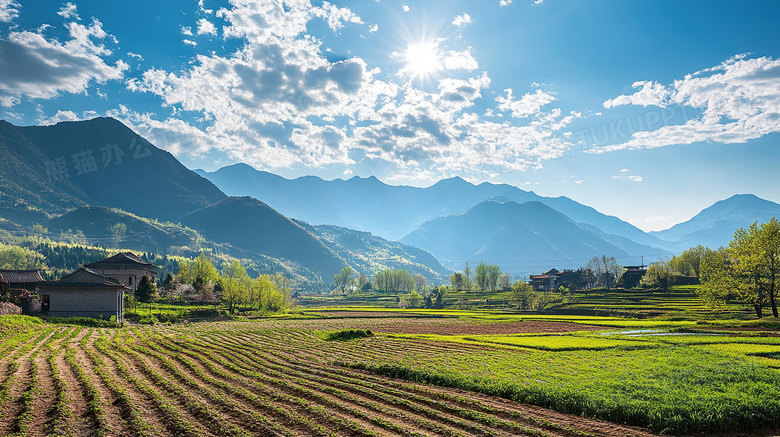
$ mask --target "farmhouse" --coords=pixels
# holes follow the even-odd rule
[[[35,291],[35,288],[38,283],[44,281],[38,270],[0,270],[0,294],[7,294],[12,290],[20,290]]]
[[[138,256],[130,252],[122,252],[103,260],[85,265],[84,267],[102,275],[119,281],[128,286],[134,293],[142,276],[148,276],[154,284],[157,273],[153,264],[145,262]]]
[[[557,288],[556,287],[556,283],[559,277],[559,271],[554,268],[540,275],[530,275],[530,284],[534,290],[539,291],[545,291]]]
[[[107,277],[92,270],[83,267],[55,282],[45,282],[38,285],[37,290],[41,298],[41,310],[51,316],[62,317],[98,317],[109,318],[115,315],[118,322],[123,322],[124,310],[124,296],[130,289],[117,279]]]

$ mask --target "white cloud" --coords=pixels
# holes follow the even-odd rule
[[[131,52],[127,52],[127,55],[131,57],[139,60],[143,60],[143,56],[140,54],[135,53]]]
[[[204,5],[204,0],[199,0],[198,4],[199,6],[199,10],[202,12],[206,14],[213,14],[213,10],[211,9],[206,9]]]
[[[182,112],[198,114],[196,120],[185,121],[174,116],[160,120],[154,115],[125,112],[117,115],[174,154],[200,155],[215,149],[258,168],[273,169],[296,166],[318,167],[335,164],[350,166],[358,162],[377,162],[392,166],[399,177],[436,178],[497,166],[510,171],[539,167],[541,160],[562,157],[571,144],[559,134],[578,114],[562,114],[561,109],[541,110],[556,98],[539,90],[514,101],[509,91],[504,109],[528,120],[489,122],[471,111],[492,83],[486,71],[464,78],[464,73],[479,68],[470,50],[439,50],[443,68],[436,73],[436,89],[420,90],[404,76],[391,76],[390,81],[380,79],[380,70],[355,57],[337,62],[329,61],[319,40],[305,33],[312,20],[324,20],[335,32],[347,23],[363,23],[352,11],[327,4],[316,6],[307,1],[289,2],[258,0],[233,0],[231,7],[218,10],[215,15],[225,21],[224,38],[239,40],[241,47],[228,53],[200,53],[185,70],[167,71],[153,68],[127,84],[129,90],[157,95],[174,115]]]
[[[532,3],[535,5],[539,5],[541,4],[546,0],[536,0]]]
[[[470,15],[466,13],[463,14],[458,16],[457,16],[453,19],[452,24],[459,27],[472,21]]]
[[[78,121],[86,119],[78,115],[74,112],[69,110],[64,111],[58,110],[54,116],[48,117],[40,117],[36,120],[42,125],[52,125],[62,121]]]
[[[204,18],[202,18],[197,21],[197,35],[216,35],[217,33],[216,28],[213,23]]]
[[[500,0],[499,4],[501,8],[502,7],[507,6],[511,4],[512,4],[512,0]]]
[[[197,46],[197,42],[187,39],[185,39],[181,41],[187,45],[196,46]]]
[[[10,22],[15,19],[19,15],[19,11],[20,5],[17,1],[13,0],[0,0],[0,22]]]
[[[610,179],[616,180],[627,181],[638,182],[642,182],[643,180],[642,176],[634,175],[629,175],[629,170],[624,168],[620,170],[618,175],[613,175]]]
[[[113,65],[107,64],[101,56],[107,56],[113,54],[101,41],[112,37],[103,30],[101,22],[93,19],[92,23],[88,26],[73,22],[66,24],[71,39],[63,42],[53,39],[47,39],[40,33],[25,31],[11,32],[6,39],[0,39],[0,50],[7,59],[14,59],[13,63],[0,68],[0,105],[11,106],[20,102],[23,97],[38,99],[49,99],[59,96],[61,92],[76,93],[85,93],[91,82],[104,83],[109,80],[121,80],[128,65],[120,60]]]
[[[503,111],[511,111],[514,118],[522,118],[534,115],[540,112],[542,107],[556,100],[556,98],[551,94],[542,90],[538,89],[533,93],[526,93],[518,100],[514,100],[513,89],[506,89],[507,97],[498,96],[495,100],[499,103],[498,108]]]
[[[66,19],[70,19],[81,20],[77,12],[77,5],[71,2],[67,2],[69,3],[65,3],[57,13],[59,15]]]
[[[611,108],[616,106],[625,105],[658,106],[666,106],[671,93],[660,83],[649,81],[641,81],[633,83],[632,88],[642,88],[635,93],[630,95],[622,95],[610,100],[605,101],[603,105],[606,108]]]
[[[477,61],[471,54],[469,49],[462,51],[448,51],[444,57],[443,62],[444,68],[448,70],[467,70],[471,71],[477,69],[479,66]]]
[[[404,4],[403,3],[402,8],[404,12],[408,12],[410,11],[410,7],[406,4]]]
[[[595,153],[631,148],[649,148],[706,141],[728,144],[741,143],[776,132],[780,132],[780,60],[767,57],[749,59],[740,54],[714,67],[690,74],[666,86],[648,81],[635,83],[634,87],[642,89],[631,95],[622,95],[605,102],[604,106],[608,108],[620,105],[652,105],[677,108],[686,115],[689,108],[699,115],[680,124],[667,124],[654,130],[634,132],[630,139],[621,143],[593,149]]]
[[[374,32],[378,31],[379,27],[377,24],[373,24],[369,25],[369,32],[373,33]]]
[[[187,26],[181,26],[181,33],[184,35],[189,36],[193,36],[192,28]]]
[[[344,23],[362,24],[363,20],[347,8],[340,8],[326,1],[323,3],[322,7],[313,10],[313,15],[319,17],[326,19],[330,28],[335,31],[344,27]]]

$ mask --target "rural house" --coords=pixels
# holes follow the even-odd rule
[[[153,283],[156,281],[157,272],[154,265],[144,261],[136,255],[130,252],[122,252],[103,260],[85,265],[84,267],[104,276],[115,279],[126,285],[134,292],[136,289],[140,280],[144,276],[148,276]]]
[[[551,290],[556,288],[556,283],[559,277],[559,271],[554,268],[540,275],[530,275],[530,284],[534,290],[539,291],[544,291]]]
[[[624,288],[633,288],[639,286],[640,282],[642,278],[646,272],[646,266],[642,265],[643,266],[625,266],[623,274],[618,282],[618,285]]]
[[[35,288],[38,283],[44,281],[38,270],[0,270],[0,294],[3,295],[7,294],[12,290],[20,290],[35,291]]]
[[[38,270],[0,270],[0,296],[6,296],[15,299],[24,314],[34,314],[40,310],[40,304],[35,294],[36,286],[44,280]]]
[[[105,276],[92,270],[83,267],[55,282],[44,282],[38,285],[37,290],[41,298],[41,311],[57,317],[98,317],[109,318],[115,315],[118,322],[123,322],[124,310],[124,294],[130,289],[119,280]]]

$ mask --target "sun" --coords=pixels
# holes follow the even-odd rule
[[[438,44],[434,41],[423,42],[408,44],[405,55],[406,61],[406,65],[403,70],[413,76],[425,76],[430,75],[442,69]]]

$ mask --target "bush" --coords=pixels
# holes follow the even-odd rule
[[[161,323],[179,323],[184,321],[185,317],[185,313],[163,313],[156,316],[157,320]]]
[[[349,330],[345,330],[326,332],[322,335],[322,338],[327,341],[344,341],[367,337],[371,337],[374,335],[371,330],[365,329],[353,329]]]
[[[139,319],[139,323],[142,324],[146,324],[153,325],[159,322],[158,318],[153,314],[145,314]]]

